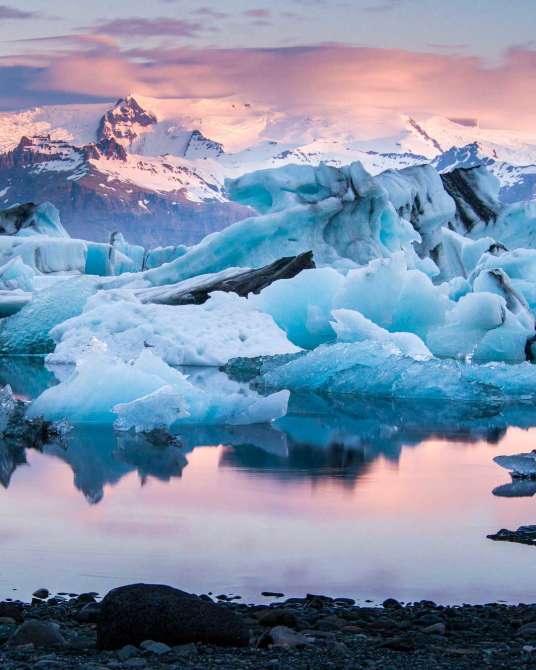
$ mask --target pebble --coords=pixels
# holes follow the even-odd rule
[[[139,649],[133,645],[126,645],[117,651],[117,655],[120,659],[125,660],[139,655]]]
[[[156,655],[160,655],[169,653],[171,651],[171,647],[164,643],[159,642],[151,640],[147,640],[141,643],[140,648]]]
[[[32,594],[34,598],[40,599],[40,600],[48,598],[50,594],[49,590],[45,588],[42,588],[38,589]]]

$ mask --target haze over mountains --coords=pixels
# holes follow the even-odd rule
[[[249,210],[226,199],[224,179],[255,170],[293,163],[316,165],[323,161],[338,167],[359,160],[371,174],[431,162],[440,172],[484,163],[501,181],[501,200],[509,202],[532,199],[536,193],[536,134],[480,128],[476,119],[446,119],[438,116],[423,120],[402,117],[399,134],[364,140],[359,137],[359,128],[349,130],[317,119],[268,115],[243,102],[160,100],[131,95],[114,103],[53,106],[0,114],[0,209],[24,201],[52,201],[60,211],[63,223],[71,235],[104,241],[112,231],[121,231],[133,242],[149,245],[179,242],[189,244],[244,217]]]

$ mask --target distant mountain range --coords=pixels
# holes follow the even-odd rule
[[[180,111],[180,101],[157,100],[130,95],[114,104],[53,106],[0,114],[0,209],[21,202],[50,200],[59,208],[62,221],[71,235],[104,241],[113,230],[123,232],[129,240],[149,246],[174,242],[189,244],[249,214],[249,210],[226,199],[224,180],[254,170],[294,163],[316,165],[322,161],[338,166],[359,160],[371,174],[431,162],[440,172],[484,163],[500,180],[502,201],[511,202],[536,198],[536,136],[481,128],[475,120],[433,117],[425,121],[403,118],[403,130],[398,136],[362,141],[346,134],[334,133],[306,124],[300,139],[300,128],[294,128],[291,139],[280,133],[277,140],[268,137],[270,124],[247,105],[232,104],[217,121],[204,116],[203,109]]]

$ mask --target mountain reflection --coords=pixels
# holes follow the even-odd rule
[[[151,477],[166,482],[180,477],[188,464],[188,454],[200,446],[223,446],[218,466],[273,478],[279,481],[309,480],[314,481],[330,479],[342,486],[353,487],[379,457],[397,463],[403,448],[414,447],[429,439],[443,439],[465,443],[480,441],[497,444],[510,426],[529,428],[536,425],[536,417],[531,406],[481,407],[455,403],[433,403],[361,399],[327,400],[314,395],[292,396],[288,415],[271,425],[231,426],[185,426],[174,440],[163,434],[116,433],[110,428],[89,427],[73,429],[61,442],[46,444],[41,448],[42,453],[67,463],[73,472],[75,485],[92,505],[101,501],[107,485],[115,485],[128,474],[136,471],[142,485]],[[0,441],[0,483],[7,489],[17,468],[27,463],[27,449],[20,445]],[[12,383],[16,372],[14,388],[29,395],[41,385],[50,383],[50,379],[40,371],[30,390],[24,366],[18,368],[12,358],[8,373],[0,363],[0,380],[5,373]],[[494,489],[494,495],[509,497],[535,495],[535,482],[515,482]]]

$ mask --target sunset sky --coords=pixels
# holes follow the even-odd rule
[[[275,0],[266,4],[245,0],[194,1],[190,0],[98,0],[82,4],[64,0],[27,0],[0,5],[0,109],[8,110],[39,104],[112,100],[133,91],[144,95],[173,98],[212,98],[224,100],[235,97],[259,107],[291,115],[312,115],[329,118],[348,115],[373,130],[395,114],[462,116],[478,117],[485,126],[532,130],[536,64],[536,6],[533,0],[474,0],[469,4],[462,0]]]

